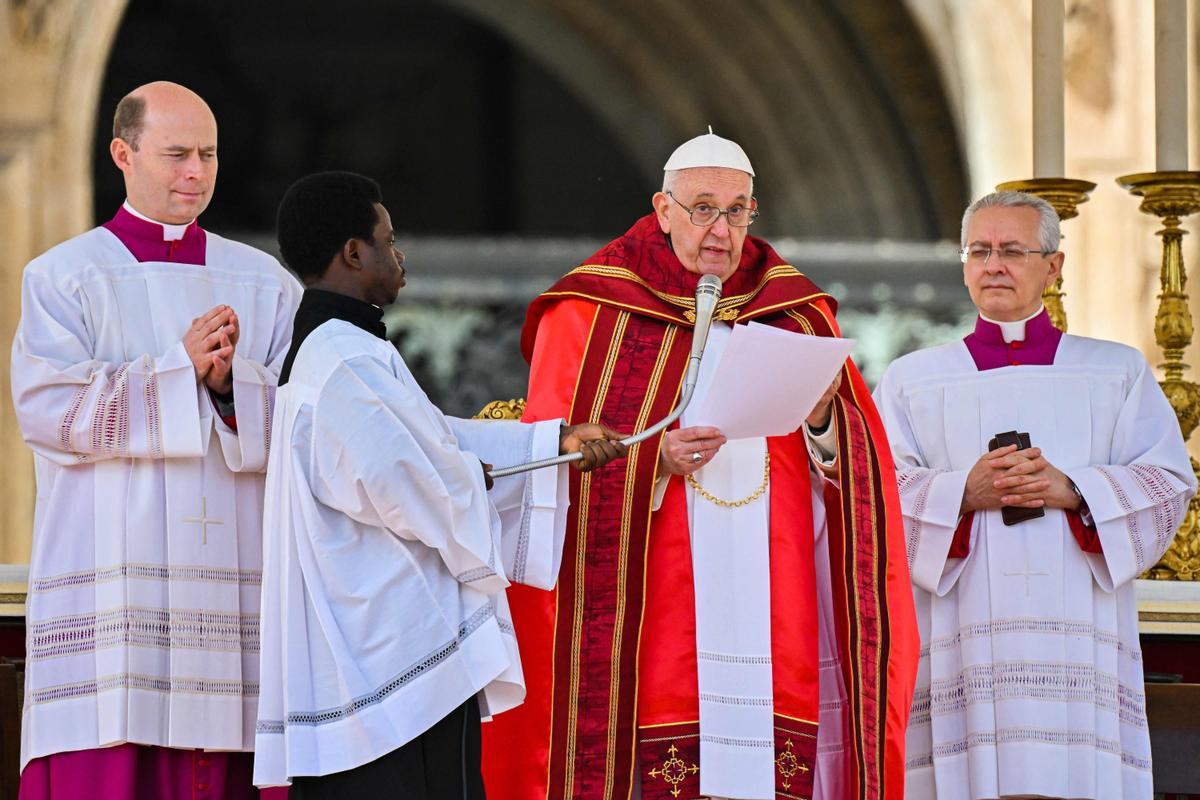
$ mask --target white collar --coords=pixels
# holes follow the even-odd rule
[[[163,230],[163,241],[176,241],[182,239],[187,228],[191,225],[194,220],[178,225],[163,223],[148,217],[138,211],[126,200],[123,204],[123,208],[132,215],[144,221],[161,226]]]
[[[1009,343],[1013,341],[1025,341],[1026,326],[1028,322],[1041,314],[1045,306],[1039,305],[1038,309],[1032,314],[1021,320],[1009,322],[1003,322],[990,319],[981,313],[980,316],[984,321],[994,324],[1000,327],[1003,339],[1005,343]]]

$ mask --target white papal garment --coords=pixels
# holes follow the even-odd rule
[[[915,697],[908,731],[906,796],[914,800],[1032,796],[1067,798],[1151,798],[1152,778],[1133,580],[1163,554],[1196,487],[1177,421],[1144,358],[1131,347],[1064,334],[1052,365],[978,370],[963,341],[903,356],[888,369],[875,394],[895,455],[922,646]],[[996,433],[1027,430],[1034,446],[1078,485],[1097,527],[1104,554],[1085,553],[1074,539],[1063,511],[1047,509],[1044,518],[1006,527],[998,510],[976,514],[967,557],[947,559],[968,473]]]
[[[207,233],[205,265],[138,261],[112,232],[99,227],[54,248],[30,263],[23,274],[22,317],[13,344],[12,385],[19,426],[35,454],[37,495],[27,611],[27,656],[21,763],[47,754],[127,742],[174,747],[242,751],[252,749],[258,688],[258,614],[261,571],[261,499],[277,366],[289,342],[300,286],[272,257],[246,246]],[[220,303],[237,311],[242,326],[232,367],[238,431],[221,421],[181,342],[193,319]]]
[[[533,424],[448,418],[430,403],[392,344],[335,318],[320,325],[300,345],[288,383],[278,391],[275,441],[266,492],[263,610],[263,675],[254,776],[257,786],[285,784],[292,776],[324,775],[361,766],[409,742],[475,694],[485,717],[507,710],[525,698],[522,671],[504,589],[512,580],[548,589],[555,583],[561,558],[568,498],[565,466],[499,479],[491,493],[485,487],[479,460],[499,466],[557,455],[560,420]]]
[[[723,507],[702,499],[688,483],[686,491],[695,591],[698,666],[701,773],[701,792],[715,798],[775,798],[774,707],[771,646],[769,525],[770,486],[759,500],[741,507]],[[817,601],[821,623],[818,630],[820,713],[818,732],[818,767],[814,783],[814,798],[842,796],[845,747],[842,714],[846,696],[833,630],[832,601],[826,517],[821,490],[823,477],[813,468],[811,481]],[[706,490],[719,497],[740,498],[752,495],[761,479],[767,444],[765,437],[728,441],[713,458],[693,475]],[[693,402],[680,418],[682,428],[700,424],[695,411],[702,407],[734,328],[718,321],[710,329]],[[831,458],[810,444],[808,448],[817,462],[833,462]],[[667,480],[659,479],[654,503],[661,503]],[[826,437],[835,453],[837,439]]]

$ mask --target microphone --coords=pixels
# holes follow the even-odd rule
[[[722,292],[721,280],[717,276],[705,274],[701,277],[695,291],[695,319],[692,342],[680,402],[668,416],[641,432],[622,440],[622,445],[631,446],[650,438],[677,420],[688,406],[693,396],[712,318]],[[575,452],[528,463],[493,470],[488,474],[494,479],[550,466],[554,466],[582,459],[582,453]]]
[[[700,363],[702,359],[713,314],[722,294],[722,283],[716,275],[706,274],[701,277],[695,292],[696,316],[688,365],[684,385],[684,393],[689,398],[698,380]]]

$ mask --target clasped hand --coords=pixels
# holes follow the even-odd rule
[[[1078,509],[1080,501],[1067,476],[1051,464],[1036,447],[1018,450],[1016,445],[1009,445],[984,454],[969,471],[959,514],[979,510],[990,510],[1004,507]]]
[[[182,340],[186,350],[192,361],[198,382],[203,381],[207,387],[217,394],[226,395],[232,390],[232,359],[238,340],[240,327],[237,315],[232,308],[226,305],[218,305],[194,320]]]

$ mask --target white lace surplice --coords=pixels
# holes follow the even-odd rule
[[[34,451],[38,490],[27,613],[28,651],[21,762],[56,752],[94,748],[126,741],[163,746],[241,751],[252,749],[258,686],[258,612],[261,575],[261,497],[277,371],[289,341],[300,286],[272,257],[208,233],[205,265],[138,262],[111,232],[100,227],[58,246],[31,263],[24,274],[21,323],[14,339],[12,381],[16,411],[23,435]],[[230,304],[239,315],[241,330],[233,367],[237,433],[217,417],[207,392],[198,382],[181,340],[193,319],[219,304]]]
[[[875,394],[896,459],[922,645],[921,658],[907,742],[907,798],[974,798],[1022,795],[1080,798],[1150,798],[1150,756],[1133,580],[1167,548],[1196,485],[1176,419],[1142,355],[1124,345],[1064,335],[1053,364],[978,371],[963,342],[913,353],[891,365]],[[968,472],[996,433],[1025,430],[1051,463],[1068,474],[1082,491],[1097,525],[1104,554],[1083,553],[1071,534],[1064,512],[1049,509],[1043,518],[1013,526],[1003,526],[998,510],[976,514],[967,558],[947,559]]]
[[[263,676],[254,775],[257,786],[288,784],[291,777],[344,771],[365,764],[411,741],[475,694],[485,717],[513,707],[524,698],[523,675],[504,589],[512,580],[549,589],[557,578],[565,533],[568,490],[565,466],[498,479],[490,493],[485,489],[480,460],[502,467],[557,454],[560,420],[531,424],[446,418],[429,401],[392,345],[340,320],[330,320],[310,334],[299,349],[289,381],[279,392],[266,504],[263,597]]]

